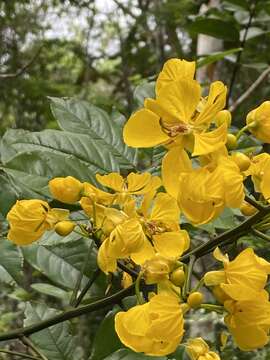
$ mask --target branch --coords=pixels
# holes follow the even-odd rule
[[[256,4],[257,0],[254,0],[250,7],[249,17],[247,25],[246,24],[244,35],[239,47],[243,48],[241,49],[243,50],[239,51],[237,57],[235,65],[233,71],[229,88],[227,102],[228,104],[230,100],[232,95],[233,87],[235,82],[241,59],[241,57],[243,53],[247,38],[248,31],[251,25],[253,17],[254,17],[256,9]]]
[[[237,107],[249,97],[252,93],[264,80],[268,75],[270,72],[270,65],[257,79],[239,98],[230,106],[229,111],[231,112],[235,111]]]
[[[265,206],[261,204],[257,201],[247,195],[245,197],[245,201],[255,207],[256,209],[261,210],[265,209]]]
[[[103,308],[117,303],[127,296],[134,294],[134,290],[135,284],[133,284],[127,288],[120,291],[112,295],[99,300],[87,305],[80,307],[76,309],[72,309],[50,318],[27,327],[17,329],[6,333],[0,334],[0,341],[3,341],[20,338],[23,336],[28,336],[32,334],[40,331],[44,329],[57,324],[85,314],[90,313]]]
[[[12,351],[4,349],[0,349],[0,353],[8,354],[11,355],[24,358],[25,359],[40,360],[40,358],[36,357],[23,353]]]
[[[189,260],[193,254],[197,259],[209,253],[214,250],[217,246],[221,246],[230,243],[232,243],[252,228],[252,226],[262,219],[265,215],[270,213],[270,206],[264,206],[254,215],[243,222],[239,225],[232,229],[227,231],[220,235],[199,246],[183,256],[180,260],[185,262]]]
[[[42,48],[43,48],[43,45],[42,45],[31,59],[28,63],[27,63],[20,69],[16,72],[14,73],[0,73],[0,79],[5,78],[3,79],[10,78],[16,78],[22,75],[36,60],[40,53]]]

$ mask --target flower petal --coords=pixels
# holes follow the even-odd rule
[[[226,144],[227,140],[227,127],[226,123],[223,123],[220,127],[210,132],[200,133],[194,133],[195,142],[194,145],[194,149],[192,154],[193,156],[204,155],[215,151],[221,148]]]
[[[153,243],[155,248],[157,252],[166,257],[173,258],[178,257],[182,255],[184,251],[188,249],[190,241],[188,233],[184,230],[180,230],[179,232],[168,232],[156,235],[153,236]]]
[[[126,144],[133,147],[152,147],[166,142],[169,138],[162,130],[160,124],[160,117],[153,112],[147,109],[141,109],[133,114],[129,119],[125,125],[123,131],[123,137]]]

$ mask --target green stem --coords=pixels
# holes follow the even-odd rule
[[[88,291],[94,283],[97,278],[101,272],[102,271],[98,268],[97,268],[90,278],[85,286],[82,290],[78,297],[74,302],[73,306],[76,307],[78,307],[82,301],[84,297]]]
[[[200,288],[204,283],[204,278],[201,278],[196,285],[192,290],[192,292],[195,292],[199,290]]]
[[[185,300],[187,296],[190,291],[191,283],[191,278],[194,265],[196,260],[196,256],[192,255],[191,255],[189,263],[188,268],[186,279],[183,287],[182,294],[183,299]]]
[[[34,355],[34,353],[38,355],[41,360],[47,360],[49,359],[38,350],[38,349],[33,343],[30,339],[23,335],[23,336],[18,337],[20,338],[20,339],[23,343],[25,345],[31,349],[33,353]]]
[[[79,307],[75,309],[68,310],[60,314],[50,318],[29,326],[22,328],[17,329],[0,335],[0,341],[4,341],[19,338],[23,336],[28,336],[32,334],[40,331],[49,327],[57,324],[80,316],[85,314],[90,313],[95,311],[117,303],[127,296],[134,294],[135,283],[127,288],[120,291],[110,296],[106,297],[87,305]]]
[[[244,221],[239,225],[232,229],[227,231],[220,235],[195,248],[181,258],[180,261],[184,261],[187,262],[190,257],[194,255],[199,258],[211,252],[218,246],[222,246],[223,244],[232,243],[245,234],[257,223],[263,219],[266,215],[270,213],[270,206],[265,206],[255,214]]]
[[[92,251],[93,250],[94,242],[92,239],[88,250],[86,255],[85,256],[84,262],[81,270],[78,277],[76,282],[75,287],[71,296],[70,301],[70,305],[73,306],[76,302],[78,292],[80,288],[82,279],[88,262]]]
[[[32,356],[28,354],[18,352],[2,349],[0,349],[0,353],[3,353],[11,355],[26,358],[24,359],[40,360],[40,358]]]
[[[256,229],[252,228],[252,232],[257,236],[265,240],[270,241],[270,236],[267,235]]]
[[[140,282],[143,275],[142,271],[138,276],[135,282],[135,292],[137,299],[138,304],[142,305],[143,303],[144,305],[144,301],[141,295],[140,290]]]
[[[247,125],[245,126],[239,130],[237,134],[236,135],[236,139],[238,140],[245,131],[249,129],[249,125]]]

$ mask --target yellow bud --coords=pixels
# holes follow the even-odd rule
[[[246,216],[250,216],[255,214],[258,211],[255,207],[248,203],[244,201],[241,206],[240,209],[241,213]]]
[[[235,135],[231,134],[227,134],[227,142],[226,144],[229,150],[231,150],[237,148],[237,139]]]
[[[170,280],[174,285],[179,287],[183,286],[183,285],[185,281],[185,273],[182,268],[178,268],[172,272],[170,276]]]
[[[231,155],[232,160],[236,163],[240,170],[241,171],[246,171],[249,167],[251,165],[251,161],[249,157],[246,155],[240,152],[236,152]]]
[[[75,226],[75,225],[73,222],[69,221],[60,221],[55,225],[55,229],[54,227],[56,233],[61,236],[66,236],[72,232]]]
[[[80,200],[83,191],[84,185],[78,180],[71,176],[70,176],[63,178],[64,177],[59,177],[52,179],[49,183],[49,187],[50,191],[54,198],[64,203],[71,204],[75,203]]]
[[[201,292],[193,292],[188,296],[187,303],[191,308],[197,308],[202,304],[204,296],[203,295]]]
[[[231,124],[231,121],[232,117],[230,112],[227,110],[221,110],[223,111],[219,111],[217,115],[216,114],[215,122],[218,127],[222,125],[224,123],[226,123],[228,128]]]

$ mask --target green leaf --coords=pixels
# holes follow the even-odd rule
[[[69,326],[68,322],[64,322],[40,331],[30,336],[31,340],[46,357],[51,360],[74,360],[76,357],[74,353],[76,349],[74,339],[69,332]],[[54,316],[59,312],[54,309],[49,308],[44,304],[32,305],[31,303],[27,303],[25,313],[25,317],[24,326],[29,326],[36,323]]]
[[[0,189],[1,187],[0,196],[0,213],[5,217],[12,206],[16,201],[18,197],[18,193],[15,188],[11,186],[10,181],[8,175],[3,172],[1,173],[0,174]]]
[[[147,98],[154,98],[155,96],[155,82],[146,82],[137,86],[134,91],[134,98],[138,106],[139,107],[143,107],[144,103],[144,100]]]
[[[218,38],[229,41],[238,41],[239,39],[239,32],[233,23],[232,23],[217,19],[207,18],[203,19],[201,18],[196,20],[187,28],[192,32],[198,34],[205,34],[213,37]]]
[[[116,160],[110,152],[104,151],[104,145],[102,139],[90,139],[88,135],[56,130],[44,130],[40,132],[26,132],[22,135],[21,133],[11,129],[3,136],[2,146],[4,150],[2,157],[2,161],[4,164],[19,153],[27,153],[35,151],[59,155],[61,156],[64,163],[68,162],[70,156],[87,167],[90,173],[115,171],[119,170]],[[14,152],[10,151],[5,151],[7,147],[11,147]],[[10,131],[14,136],[10,136]]]
[[[81,270],[90,244],[86,240],[82,239],[81,240],[57,245],[59,246],[50,246],[36,245],[36,244],[22,248],[22,250],[25,260],[55,283],[68,289],[73,289],[79,276]],[[84,271],[84,275],[82,281],[82,286],[85,285],[88,278],[96,268],[96,250],[94,250]]]
[[[235,48],[226,51],[213,53],[211,55],[200,58],[196,63],[196,68],[199,68],[213,63],[223,59],[227,56],[237,52],[242,51],[242,48]]]
[[[53,285],[45,283],[35,283],[30,286],[34,289],[34,290],[41,293],[42,294],[48,295],[62,300],[67,301],[69,300],[70,294],[62,289]]]
[[[249,27],[247,35],[246,40],[249,40],[259,36],[265,35],[269,33],[270,31],[266,31],[258,27]],[[244,35],[246,30],[244,28],[240,33],[240,38],[243,39]]]
[[[108,355],[114,353],[118,349],[122,347],[122,344],[119,339],[115,331],[114,325],[114,321],[116,313],[121,309],[117,306],[105,316],[99,327],[95,337],[93,343],[92,351],[89,360],[97,360],[104,359]],[[104,346],[104,339],[106,339],[106,346]]]
[[[104,359],[102,360],[148,360],[152,359],[159,360],[167,360],[167,357],[160,357],[152,356],[148,356],[138,353],[132,352],[131,350],[125,349],[121,349],[108,356]]]
[[[242,8],[246,10],[249,10],[249,5],[247,1],[245,0],[228,0],[224,1],[225,4],[228,3],[233,5],[236,6],[231,9],[234,10],[238,8]]]
[[[0,238],[0,266],[3,268],[0,274],[0,280],[5,282],[12,283],[16,282],[18,284],[22,283],[23,277],[22,266],[23,268],[23,258],[19,251],[18,247],[5,238]],[[1,277],[2,273],[3,277]]]
[[[79,100],[72,98],[68,99],[51,97],[51,109],[61,129],[73,133],[82,134],[87,137],[88,141],[89,151],[94,147],[96,142],[98,143],[100,153],[104,156],[109,156],[115,158],[115,163],[125,168],[134,168],[136,163],[136,150],[125,145],[122,139],[122,128],[119,124],[119,122],[114,120],[114,114],[111,118],[105,111],[84,101]]]

